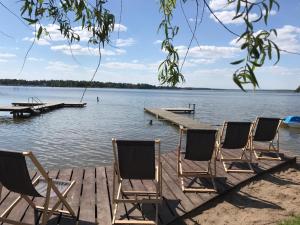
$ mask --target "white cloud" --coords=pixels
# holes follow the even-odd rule
[[[232,19],[236,14],[235,10],[237,6],[237,1],[234,2],[229,4],[227,0],[211,0],[209,4],[210,8],[213,10],[215,15],[225,24],[240,24],[244,23],[244,21],[242,17],[232,20]],[[256,19],[260,16],[256,13],[250,13],[248,18],[252,21]],[[269,11],[269,15],[273,16],[277,14],[277,11],[273,10]],[[219,22],[218,21],[214,16],[213,14],[210,14],[210,18],[214,20],[215,22]],[[257,1],[255,0],[251,0],[253,1],[247,1],[253,3]],[[262,12],[264,16],[266,12],[264,9]],[[241,3],[242,8],[246,4],[242,3]]]
[[[209,3],[210,8],[214,11],[218,10],[222,10],[226,8],[227,10],[235,8],[235,4],[228,4],[228,0],[211,0]]]
[[[63,62],[59,61],[49,61],[48,63],[48,67],[47,65],[46,70],[50,70],[52,72],[71,72],[78,68],[80,66],[76,65],[73,65],[67,64]]]
[[[120,31],[121,32],[126,32],[128,28],[124,25],[120,24],[115,24],[114,27],[114,31],[116,32]]]
[[[238,1],[236,1],[232,3],[228,3],[228,0],[211,0],[209,3],[210,8],[214,11],[221,10],[230,10],[236,8],[237,2]],[[257,1],[255,0],[249,0],[247,1],[253,3]],[[242,1],[241,6],[245,5]]]
[[[16,55],[15,54],[7,53],[0,53],[0,62],[8,62],[9,59],[16,57]]]
[[[84,55],[97,56],[99,55],[99,51],[98,48],[90,47],[91,48],[86,47],[82,47],[84,46],[77,44],[75,44],[70,46],[68,45],[59,45],[51,46],[51,50],[61,52],[67,55]],[[113,56],[120,55],[126,53],[126,50],[122,49],[110,50],[105,49],[101,49],[101,55],[104,56]]]
[[[55,24],[47,24],[49,25],[44,25],[43,28],[45,28],[49,34],[50,35],[47,35],[43,34],[39,40],[35,40],[38,45],[50,45],[50,42],[63,41],[65,41],[66,40],[59,30],[59,25]],[[87,41],[89,40],[91,36],[91,32],[90,32],[86,29],[82,29],[81,26],[76,26],[78,27],[73,27],[74,32],[80,36],[80,40],[83,41]],[[127,31],[127,27],[125,25],[119,24],[115,24],[114,29],[114,31],[126,32]],[[33,41],[34,38],[32,37],[26,37],[22,39],[25,41]],[[35,35],[35,32],[32,32],[33,36]]]
[[[164,41],[160,40],[157,40],[152,43],[154,44],[160,44]]]
[[[45,60],[43,58],[29,57],[26,59],[29,61],[31,61],[40,62]]]
[[[132,38],[129,38],[125,39],[117,39],[116,42],[116,46],[119,47],[124,47],[131,46],[135,44],[135,40]]]
[[[234,20],[232,18],[236,15],[234,10],[229,10],[231,11],[224,10],[226,11],[218,11],[213,13],[225,24],[240,24],[244,23],[244,21],[242,17],[238,18]],[[254,20],[258,18],[258,15],[254,13],[250,13],[249,16],[249,18],[250,20]],[[210,18],[212,19],[216,22],[218,22],[218,21],[214,16],[213,14],[210,14]]]
[[[256,70],[256,76],[259,83],[260,89],[290,89],[294,90],[299,85],[300,79],[300,68],[290,68],[282,66],[266,66]],[[203,87],[226,88],[238,88],[232,80],[232,76],[236,68],[225,67],[223,68],[197,69],[193,69],[190,73],[185,73],[186,82],[183,86]],[[252,88],[252,86],[248,84],[247,88]],[[289,81],[293,80],[294,82]]]
[[[295,52],[299,52],[300,50],[300,27],[292,26],[290,25],[286,25],[281,28],[276,29],[277,31],[277,37],[273,36],[272,38],[275,43],[279,46],[279,48],[289,51]]]
[[[300,27],[298,27],[290,25],[286,25],[284,26],[276,29],[277,31],[277,37],[273,34],[272,34],[271,38],[279,47],[281,49],[293,52],[299,52],[300,50]],[[235,42],[238,40],[237,38],[230,41],[230,45],[239,47],[241,43],[239,42],[240,43]],[[255,33],[257,34],[259,31]],[[283,52],[282,52],[283,54],[285,53]]]
[[[50,42],[44,38],[39,38],[41,39],[37,39],[35,40],[35,44],[43,46],[46,45],[50,45]],[[33,36],[32,38],[26,37],[21,40],[26,41],[28,41],[33,42],[34,40]]]
[[[210,64],[215,62],[216,60],[221,59],[228,59],[236,57],[239,53],[240,51],[238,48],[234,47],[225,47],[203,45],[199,48],[198,46],[190,48],[188,56],[188,60],[186,66],[187,66],[189,62],[191,67],[193,63],[195,65],[200,63],[205,64]],[[181,59],[185,56],[187,50],[187,46],[176,46],[179,55]]]
[[[135,62],[119,62],[115,61],[117,62],[110,62],[102,64],[102,67],[107,69],[120,70],[127,70],[131,71],[140,70],[146,71],[144,70],[155,70],[153,69],[157,68],[157,64],[147,64]]]
[[[276,78],[276,76],[285,76],[283,77],[290,76],[296,76],[300,78],[300,68],[290,68],[282,66],[277,66],[278,65],[274,66],[269,66],[263,67],[258,70],[258,73],[269,74],[273,75],[274,77],[275,80]]]

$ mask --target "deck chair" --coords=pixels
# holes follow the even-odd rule
[[[250,157],[247,156],[247,151],[250,147],[251,143],[251,138],[252,122],[224,122],[220,137],[218,143],[217,157],[220,156],[220,160],[222,163],[226,172],[249,173],[253,173],[254,171],[251,164],[252,158],[252,153],[250,150]],[[248,164],[249,169],[231,169],[233,162],[244,162]],[[241,153],[235,152],[239,149],[241,149]],[[229,167],[227,167],[226,163],[231,163]],[[234,156],[238,154],[238,157]]]
[[[120,140],[112,139],[114,158],[113,187],[113,199],[114,207],[112,224],[158,224],[158,204],[160,204],[162,199],[162,168],[160,158],[160,140],[150,141],[142,141]],[[144,204],[145,203],[155,204],[156,208],[155,216],[155,220],[147,220],[143,221],[137,220],[117,220],[116,215],[119,203],[131,203],[135,204],[139,203]],[[155,191],[135,190],[126,190],[122,185],[125,180],[153,180],[155,185]],[[157,156],[154,155],[157,150]]]
[[[0,151],[0,179],[1,187],[0,194],[3,186],[10,191],[20,194],[15,200],[0,216],[0,221],[4,223],[17,224],[28,224],[8,219],[7,217],[11,210],[23,199],[28,202],[28,203],[34,210],[41,211],[42,225],[45,225],[51,216],[55,213],[69,215],[75,217],[75,213],[67,202],[66,200],[66,196],[76,182],[74,181],[68,181],[58,180],[50,178],[46,172],[33,154],[32,152],[16,152]],[[37,169],[40,175],[32,182],[28,171],[25,157],[29,158]],[[41,197],[45,199],[43,206],[36,206],[31,197]],[[57,197],[58,200],[51,209],[49,207],[49,201],[51,197]],[[58,206],[65,205],[66,210],[60,210]]]
[[[252,141],[251,146],[255,156],[258,160],[281,160],[281,157],[279,155],[279,128],[282,121],[281,119],[277,118],[268,118],[258,117],[254,123]],[[266,156],[262,156],[263,153],[268,153],[270,152],[275,153],[277,157]],[[267,148],[263,147],[259,147],[254,144],[258,144],[259,143],[267,143],[268,147]]]
[[[217,188],[214,179],[216,175],[216,163],[215,158],[216,150],[216,143],[218,131],[216,130],[194,129],[184,129],[181,125],[180,130],[180,135],[179,144],[177,150],[177,170],[178,176],[181,181],[181,187],[183,192],[216,192]],[[188,177],[192,177],[197,178],[197,177],[210,178],[213,184],[213,188],[195,188],[185,187],[184,182],[184,178]],[[184,159],[187,160],[207,162],[207,169],[198,171],[184,171],[182,164],[182,154],[184,154]],[[183,143],[184,134],[186,134],[186,143],[185,152],[182,152],[183,147],[182,141]],[[212,170],[211,165],[212,161],[214,164],[214,171]]]

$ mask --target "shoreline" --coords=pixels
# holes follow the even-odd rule
[[[94,82],[87,81],[67,80],[28,80],[6,79],[0,79],[0,86],[17,87],[42,87],[65,88],[82,88],[97,89],[95,88],[104,89],[112,89],[110,88],[119,89],[123,89],[146,90],[191,90],[214,91],[232,91],[243,92],[240,88],[230,89],[217,88],[199,87],[178,87],[160,86],[142,83],[123,83],[92,81]],[[245,89],[246,91],[261,92],[288,92],[297,93],[297,91],[290,89],[255,89],[257,90],[249,89]]]

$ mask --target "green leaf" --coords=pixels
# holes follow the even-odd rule
[[[267,5],[263,2],[262,1],[263,8],[264,6],[265,12],[264,21],[266,25],[267,25],[269,13],[269,9]]]
[[[233,76],[233,80],[238,86],[241,90],[245,92],[245,90],[242,85],[237,75],[235,73]]]
[[[242,60],[238,60],[230,63],[230,64],[235,65],[239,64],[245,61],[245,59],[240,59]]]
[[[39,39],[42,33],[43,29],[43,28],[44,27],[40,26],[37,33],[37,39]]]
[[[236,13],[237,16],[238,14],[239,10],[240,12],[241,0],[237,0]]]
[[[28,25],[35,24],[38,20],[38,19],[24,18],[22,19],[24,19],[30,24]]]

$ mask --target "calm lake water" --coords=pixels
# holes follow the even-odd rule
[[[154,118],[143,111],[143,107],[173,107],[186,106],[190,103],[196,103],[196,113],[193,119],[216,125],[222,124],[224,120],[241,121],[254,120],[256,116],[280,117],[282,118],[288,115],[300,115],[300,94],[289,92],[267,92],[261,91],[244,93],[240,91],[211,91],[189,90],[137,90],[115,89],[88,89],[84,101],[88,103],[86,108],[68,108],[60,109],[38,116],[25,119],[13,119],[9,113],[0,113],[0,148],[18,151],[30,150],[34,152],[43,165],[47,168],[60,168],[82,166],[95,166],[111,163],[112,156],[111,138],[142,139],[160,138],[162,142],[162,152],[174,150],[178,140],[178,129],[166,122],[154,120],[153,125],[149,125],[149,120]],[[28,97],[35,96],[45,102],[79,102],[83,89],[71,88],[13,87],[6,87],[0,86],[0,105],[8,105],[12,102],[21,101],[27,101]],[[291,129],[281,128],[280,133],[282,148],[293,150],[298,154],[300,153],[300,129]],[[101,102],[95,102],[98,95]]]

